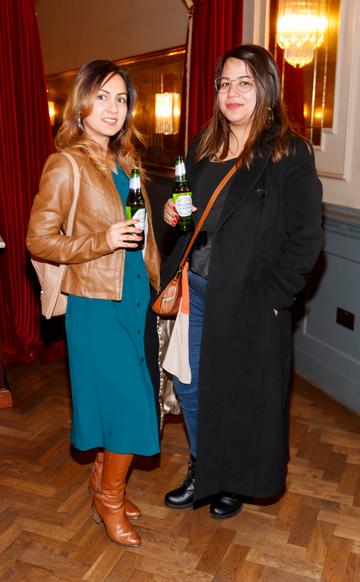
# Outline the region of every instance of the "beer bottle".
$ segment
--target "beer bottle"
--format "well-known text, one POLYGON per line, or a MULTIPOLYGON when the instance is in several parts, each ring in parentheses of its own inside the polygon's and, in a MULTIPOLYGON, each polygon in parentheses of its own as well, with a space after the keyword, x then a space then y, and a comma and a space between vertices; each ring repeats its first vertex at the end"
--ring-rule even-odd
MULTIPOLYGON (((126 208, 125 212, 127 220, 136 219, 138 220, 136 227, 144 231, 145 227, 146 217, 146 209, 143 197, 141 191, 140 172, 139 168, 134 168, 131 173, 128 196, 126 202, 126 208)), ((143 245, 143 241, 139 241, 139 246, 143 245)))
POLYGON ((177 156, 175 163, 175 179, 173 189, 173 200, 175 204, 176 210, 179 216, 178 227, 182 233, 187 233, 193 230, 192 205, 192 194, 190 189, 190 185, 187 179, 184 161, 182 156, 177 156))

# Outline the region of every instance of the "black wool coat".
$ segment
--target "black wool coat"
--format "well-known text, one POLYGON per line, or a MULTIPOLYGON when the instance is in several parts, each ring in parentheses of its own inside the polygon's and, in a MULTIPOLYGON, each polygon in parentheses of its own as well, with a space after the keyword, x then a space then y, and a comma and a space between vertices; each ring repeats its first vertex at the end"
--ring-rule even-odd
MULTIPOLYGON (((280 493, 284 488, 288 451, 288 391, 291 363, 292 340, 291 333, 291 309, 295 297, 304 287, 306 274, 313 268, 322 246, 321 211, 322 187, 315 170, 313 151, 301 138, 293 135, 291 154, 277 162, 272 161, 270 153, 256 156, 249 168, 239 167, 230 188, 214 240, 209 269, 200 357, 199 416, 195 499, 199 500, 222 491, 228 491, 248 496, 271 497, 280 493), (277 317, 272 309, 279 310, 277 317)), ((172 277, 184 251, 188 237, 182 237, 163 268, 162 286, 172 277)), ((193 163, 193 150, 189 151, 187 170, 196 207, 198 176, 207 169, 208 159, 193 163)), ((269 133, 266 138, 270 152, 273 136, 269 133)))

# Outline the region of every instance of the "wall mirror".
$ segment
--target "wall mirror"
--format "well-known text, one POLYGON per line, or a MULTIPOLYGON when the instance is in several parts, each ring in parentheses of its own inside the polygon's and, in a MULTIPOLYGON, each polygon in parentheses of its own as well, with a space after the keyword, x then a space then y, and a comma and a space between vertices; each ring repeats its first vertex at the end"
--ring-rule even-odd
MULTIPOLYGON (((181 101, 185 55, 185 46, 174 48, 114 61, 128 72, 138 92, 138 102, 134 113, 137 126, 145 136, 148 144, 143 157, 146 164, 152 169, 168 169, 174 165, 174 158, 179 152, 179 136, 181 101)), ((73 70, 47 76, 47 85, 49 108, 49 113, 54 136, 60 126, 64 107, 67 96, 78 70, 73 70)))

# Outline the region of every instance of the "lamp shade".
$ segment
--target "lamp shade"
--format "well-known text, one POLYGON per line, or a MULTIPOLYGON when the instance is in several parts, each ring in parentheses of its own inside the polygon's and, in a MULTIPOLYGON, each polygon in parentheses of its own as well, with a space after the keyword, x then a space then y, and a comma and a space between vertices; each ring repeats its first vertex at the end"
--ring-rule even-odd
POLYGON ((55 105, 54 101, 48 101, 48 109, 50 121, 51 125, 53 126, 55 122, 55 105))
POLYGON ((167 135, 176 134, 179 132, 180 116, 180 94, 173 92, 165 92, 155 94, 155 123, 156 121, 155 132, 158 134, 162 134, 167 135))

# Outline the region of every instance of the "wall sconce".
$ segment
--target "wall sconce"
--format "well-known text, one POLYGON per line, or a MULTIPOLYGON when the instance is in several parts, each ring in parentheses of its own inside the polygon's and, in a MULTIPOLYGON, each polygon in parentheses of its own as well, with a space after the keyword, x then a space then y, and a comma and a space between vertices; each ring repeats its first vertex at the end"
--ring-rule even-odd
POLYGON ((311 63, 314 57, 314 51, 321 46, 324 41, 325 33, 328 24, 328 20, 326 14, 326 0, 279 0, 277 27, 277 43, 284 51, 284 59, 291 65, 295 67, 302 67, 307 64, 311 63))
POLYGON ((50 122, 53 127, 55 123, 55 105, 54 101, 48 101, 48 109, 50 121, 50 122))
POLYGON ((163 92, 163 76, 161 76, 161 93, 155 93, 155 133, 166 135, 173 135, 178 133, 180 124, 181 100, 180 94, 175 92, 163 92))

